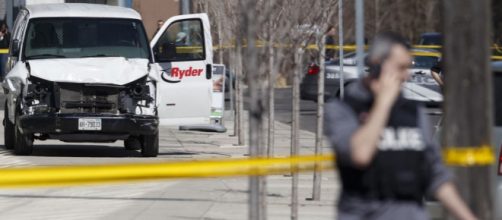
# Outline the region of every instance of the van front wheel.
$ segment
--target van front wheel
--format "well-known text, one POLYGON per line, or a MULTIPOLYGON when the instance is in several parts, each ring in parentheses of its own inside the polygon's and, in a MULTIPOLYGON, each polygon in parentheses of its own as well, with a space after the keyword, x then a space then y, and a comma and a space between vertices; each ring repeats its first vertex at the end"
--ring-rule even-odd
POLYGON ((125 140, 124 141, 124 146, 126 150, 140 150, 141 148, 141 143, 138 137, 130 137, 125 140))
POLYGON ((157 157, 159 152, 159 134, 157 131, 155 134, 151 135, 145 135, 141 136, 141 153, 143 157, 157 157))
POLYGON ((17 127, 16 129, 15 127, 15 139, 14 154, 19 155, 29 155, 32 153, 33 147, 33 136, 30 134, 24 134, 20 132, 21 128, 17 127))
POLYGON ((14 123, 11 122, 8 117, 8 108, 5 104, 4 119, 4 145, 6 149, 13 149, 15 145, 15 127, 14 123))

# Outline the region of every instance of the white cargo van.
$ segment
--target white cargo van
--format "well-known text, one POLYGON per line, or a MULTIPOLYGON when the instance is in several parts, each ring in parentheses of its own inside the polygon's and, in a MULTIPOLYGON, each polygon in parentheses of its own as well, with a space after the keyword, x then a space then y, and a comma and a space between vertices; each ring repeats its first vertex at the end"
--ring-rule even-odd
POLYGON ((158 125, 184 125, 209 123, 210 117, 212 83, 211 79, 212 61, 212 45, 209 21, 206 14, 196 14, 177 16, 168 19, 149 43, 140 16, 135 10, 120 7, 92 4, 43 4, 29 6, 19 12, 14 25, 6 76, 2 84, 6 97, 4 125, 5 148, 14 149, 15 154, 24 155, 31 154, 34 140, 56 139, 68 142, 112 142, 123 139, 125 148, 131 150, 141 150, 142 155, 148 157, 157 156, 159 150, 158 125))

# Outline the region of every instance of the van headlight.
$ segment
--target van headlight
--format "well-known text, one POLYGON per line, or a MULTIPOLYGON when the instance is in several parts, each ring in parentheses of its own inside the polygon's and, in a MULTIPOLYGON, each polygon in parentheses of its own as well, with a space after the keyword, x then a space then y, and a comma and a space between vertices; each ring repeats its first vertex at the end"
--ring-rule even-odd
POLYGON ((34 113, 42 113, 51 111, 51 106, 50 106, 52 94, 52 89, 53 85, 48 81, 39 78, 33 77, 28 78, 26 94, 24 98, 25 103, 28 108, 28 112, 33 114, 34 113))
POLYGON ((147 83, 146 77, 130 83, 126 85, 122 91, 119 96, 119 108, 120 112, 125 113, 135 113, 137 107, 144 107, 149 108, 152 103, 154 99, 151 96, 150 91, 150 87, 147 83))

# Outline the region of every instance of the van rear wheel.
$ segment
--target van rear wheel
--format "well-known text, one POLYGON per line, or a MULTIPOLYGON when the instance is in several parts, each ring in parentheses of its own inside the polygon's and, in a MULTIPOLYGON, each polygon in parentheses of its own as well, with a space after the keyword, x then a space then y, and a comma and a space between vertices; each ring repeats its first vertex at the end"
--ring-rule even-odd
POLYGON ((145 135, 141 136, 141 153, 143 157, 157 157, 159 152, 159 134, 157 131, 155 134, 151 135, 145 135))

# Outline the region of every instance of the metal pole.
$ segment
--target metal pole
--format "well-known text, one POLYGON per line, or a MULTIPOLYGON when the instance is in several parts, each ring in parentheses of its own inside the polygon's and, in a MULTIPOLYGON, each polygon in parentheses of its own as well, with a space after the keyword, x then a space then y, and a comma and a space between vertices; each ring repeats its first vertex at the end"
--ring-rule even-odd
POLYGON ((14 22, 13 13, 13 6, 14 8, 13 0, 6 0, 6 19, 8 27, 12 30, 13 26, 13 20, 14 22))
POLYGON ((343 44, 344 44, 343 21, 343 0, 339 0, 338 5, 338 15, 339 21, 338 25, 339 37, 339 68, 340 86, 339 84, 340 90, 340 99, 342 99, 343 101, 344 95, 344 74, 343 70, 344 66, 343 60, 344 54, 343 44))
POLYGON ((356 14, 356 41, 357 49, 356 47, 357 65, 357 71, 360 77, 364 72, 364 1, 362 0, 356 0, 355 8, 356 14))
POLYGON ((127 3, 126 0, 118 0, 117 2, 117 6, 123 7, 127 7, 127 3))
MULTIPOLYGON (((190 9, 191 1, 189 0, 181 0, 180 3, 180 13, 183 14, 188 14, 190 13, 190 9)), ((206 12, 207 14, 207 11, 206 12)))

